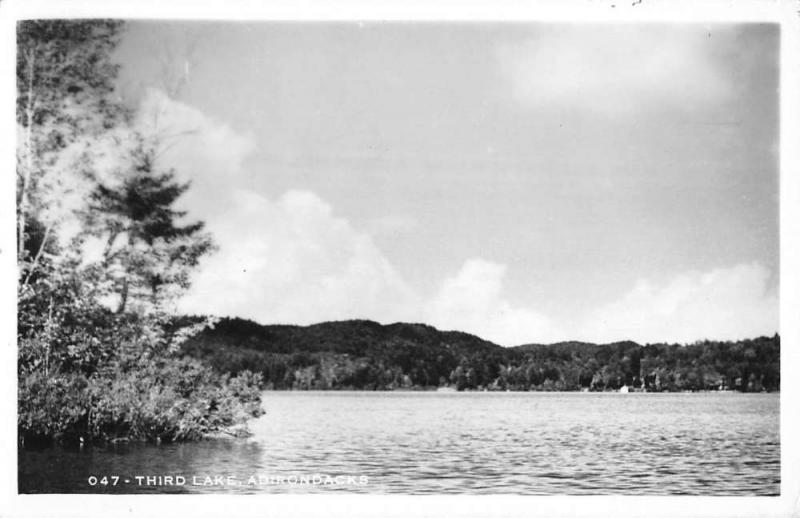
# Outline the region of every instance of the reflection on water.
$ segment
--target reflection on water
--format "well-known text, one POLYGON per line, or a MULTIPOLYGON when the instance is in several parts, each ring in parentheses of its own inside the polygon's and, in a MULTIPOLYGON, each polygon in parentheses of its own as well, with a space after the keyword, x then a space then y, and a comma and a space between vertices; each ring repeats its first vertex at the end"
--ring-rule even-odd
POLYGON ((566 393, 266 392, 263 399, 267 414, 251 424, 254 436, 245 440, 222 440, 159 446, 130 445, 72 451, 54 448, 19 452, 19 492, 193 493, 198 492, 223 493, 295 492, 436 493, 778 495, 780 491, 779 402, 778 394, 614 394, 566 393), (169 479, 157 479, 150 485, 135 476, 184 476, 183 485, 164 485, 169 479), (120 476, 116 486, 101 484, 102 477, 120 476), (97 485, 89 485, 90 476, 98 477, 97 485))

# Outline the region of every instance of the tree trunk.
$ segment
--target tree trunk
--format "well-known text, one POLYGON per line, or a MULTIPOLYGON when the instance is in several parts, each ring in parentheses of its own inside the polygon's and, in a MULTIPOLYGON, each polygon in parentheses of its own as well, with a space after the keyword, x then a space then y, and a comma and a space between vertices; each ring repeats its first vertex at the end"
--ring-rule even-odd
POLYGON ((28 86, 27 99, 25 111, 26 119, 26 126, 24 148, 25 146, 25 162, 23 174, 23 182, 21 188, 19 203, 18 230, 18 264, 22 264, 25 254, 24 250, 28 199, 28 193, 33 165, 33 155, 32 132, 33 121, 35 110, 35 102, 33 86, 35 57, 35 50, 32 49, 28 55, 28 86))
MULTIPOLYGON (((129 279, 131 274, 130 269, 130 261, 125 268, 125 276, 123 279, 123 283, 120 303, 116 312, 119 314, 124 313, 126 306, 129 295, 129 279)), ((128 229, 128 244, 129 250, 133 250, 134 242, 132 230, 128 229)))
POLYGON ((123 280, 123 285, 121 293, 121 298, 120 303, 118 307, 117 312, 119 314, 123 313, 126 307, 128 297, 129 289, 129 283, 128 276, 127 273, 123 280))

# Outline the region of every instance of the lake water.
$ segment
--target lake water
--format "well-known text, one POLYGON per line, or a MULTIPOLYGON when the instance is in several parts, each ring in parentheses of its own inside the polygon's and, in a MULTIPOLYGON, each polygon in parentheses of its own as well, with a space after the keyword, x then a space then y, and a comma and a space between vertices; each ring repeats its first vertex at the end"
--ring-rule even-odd
POLYGON ((271 493, 348 492, 428 494, 455 493, 689 495, 779 495, 780 487, 779 394, 693 393, 674 394, 357 392, 265 392, 265 415, 251 423, 252 438, 157 446, 132 445, 71 451, 55 448, 19 453, 19 492, 79 493, 271 493), (168 479, 135 479, 139 477, 173 476, 172 485, 168 479))

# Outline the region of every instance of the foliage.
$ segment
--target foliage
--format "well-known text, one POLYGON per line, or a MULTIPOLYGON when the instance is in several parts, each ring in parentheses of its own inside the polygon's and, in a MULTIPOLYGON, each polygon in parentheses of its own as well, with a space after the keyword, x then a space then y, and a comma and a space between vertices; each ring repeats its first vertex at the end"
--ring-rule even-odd
POLYGON ((182 349, 189 355, 206 359, 222 372, 237 372, 247 369, 263 373, 265 385, 277 389, 356 389, 381 390, 451 386, 461 390, 616 390, 625 385, 650 391, 713 390, 726 389, 743 391, 780 390, 780 340, 778 336, 732 342, 704 341, 689 345, 618 343, 599 345, 575 342, 505 348, 464 333, 442 332, 425 325, 397 323, 385 326, 369 321, 330 322, 311 326, 262 326, 242 319, 222 319, 211 329, 206 329, 187 340, 182 349))
POLYGON ((254 415, 260 415, 259 380, 246 372, 232 379, 220 377, 208 367, 195 360, 183 359, 141 363, 138 368, 92 377, 88 392, 91 398, 90 417, 87 424, 91 436, 106 439, 117 437, 137 437, 152 440, 187 440, 198 439, 211 432, 235 425, 254 415))
POLYGON ((25 276, 37 266, 37 255, 55 234, 54 227, 58 225, 59 207, 63 195, 69 186, 61 159, 65 150, 79 141, 93 137, 117 123, 125 114, 121 104, 113 102, 111 98, 117 67, 108 56, 116 45, 121 28, 121 22, 108 20, 83 21, 47 20, 20 21, 17 28, 17 115, 18 137, 17 184, 17 215, 18 257, 21 276, 25 276), (31 218, 36 218, 42 229, 39 246, 31 251, 29 230, 31 218))
POLYGON ((147 140, 138 135, 135 144, 126 157, 128 166, 113 185, 96 179, 96 186, 90 193, 88 207, 82 212, 84 238, 93 238, 102 243, 104 248, 99 271, 106 273, 109 289, 119 296, 118 312, 125 312, 129 299, 151 305, 174 296, 167 288, 186 289, 189 284, 189 273, 198 263, 199 257, 213 250, 213 242, 210 236, 201 232, 204 225, 200 222, 183 225, 177 223, 187 212, 173 209, 174 202, 189 188, 189 184, 176 182, 174 171, 160 172, 156 164, 157 142, 147 140))
POLYGON ((51 374, 40 369, 31 372, 20 378, 18 401, 18 426, 27 440, 49 438, 60 439, 67 435, 79 437, 85 429, 89 405, 87 378, 79 373, 65 373, 51 374))
POLYGON ((179 357, 177 345, 206 325, 206 321, 180 322, 170 313, 173 303, 186 287, 199 257, 211 251, 214 245, 199 223, 181 224, 184 213, 172 207, 189 186, 176 181, 174 171, 162 171, 157 162, 158 141, 130 129, 123 109, 110 99, 117 67, 109 59, 122 25, 114 21, 22 21, 18 28, 18 125, 22 128, 18 164, 18 380, 18 427, 22 440, 78 440, 91 441, 143 439, 157 441, 191 440, 238 425, 260 414, 260 375, 242 372, 232 379, 195 360, 179 357), (89 185, 82 205, 68 209, 80 226, 70 240, 61 238, 60 220, 52 210, 62 188, 83 182, 89 185), (70 146, 80 141, 82 146, 108 138, 116 142, 113 174, 104 174, 90 153, 70 154, 70 146), (99 257, 87 251, 99 242, 106 245, 99 257))

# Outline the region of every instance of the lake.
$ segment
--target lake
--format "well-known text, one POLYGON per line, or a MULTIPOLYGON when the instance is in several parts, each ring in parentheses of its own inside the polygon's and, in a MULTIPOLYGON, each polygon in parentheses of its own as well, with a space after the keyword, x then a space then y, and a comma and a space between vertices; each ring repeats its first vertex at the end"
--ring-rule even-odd
POLYGON ((509 493, 513 494, 740 495, 780 495, 779 395, 727 393, 554 393, 532 392, 500 393, 382 392, 264 392, 263 404, 267 414, 250 423, 253 437, 156 446, 122 445, 78 451, 55 448, 19 452, 19 490, 23 493, 284 493, 339 492, 427 494, 509 493))

